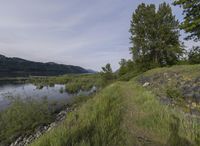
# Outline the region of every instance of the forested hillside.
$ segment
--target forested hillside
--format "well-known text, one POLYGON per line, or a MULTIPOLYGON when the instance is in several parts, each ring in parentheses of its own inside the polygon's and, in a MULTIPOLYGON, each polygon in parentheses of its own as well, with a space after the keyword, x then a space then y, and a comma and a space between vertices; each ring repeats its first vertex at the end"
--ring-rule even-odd
POLYGON ((23 76, 47 76, 58 75, 75 73, 88 73, 89 71, 85 69, 78 66, 66 65, 53 63, 51 62, 47 63, 35 62, 26 60, 19 58, 11 58, 0 55, 0 77, 23 76))

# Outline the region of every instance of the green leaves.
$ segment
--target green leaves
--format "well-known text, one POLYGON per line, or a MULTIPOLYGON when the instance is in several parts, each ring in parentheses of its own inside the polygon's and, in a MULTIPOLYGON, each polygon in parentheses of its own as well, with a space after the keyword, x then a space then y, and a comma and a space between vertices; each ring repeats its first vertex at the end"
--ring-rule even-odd
POLYGON ((183 9, 184 21, 181 23, 180 28, 184 30, 186 30, 184 31, 190 34, 185 38, 188 39, 194 39, 194 41, 199 41, 200 39, 200 1, 198 0, 175 0, 174 5, 178 5, 182 7, 183 9))
POLYGON ((102 67, 101 75, 102 81, 103 86, 106 85, 111 82, 115 79, 115 76, 113 72, 110 64, 108 62, 108 65, 107 63, 105 67, 102 67))
POLYGON ((200 64, 200 47, 193 47, 190 51, 188 57, 189 63, 192 64, 200 64))
POLYGON ((142 68, 151 69, 152 67, 161 66, 171 65, 175 64, 179 57, 183 51, 179 39, 179 22, 172 13, 170 5, 165 3, 160 4, 157 11, 154 4, 147 5, 143 3, 138 7, 133 14, 132 18, 130 31, 131 35, 130 39, 132 44, 131 51, 132 52, 134 61, 141 64, 142 68))

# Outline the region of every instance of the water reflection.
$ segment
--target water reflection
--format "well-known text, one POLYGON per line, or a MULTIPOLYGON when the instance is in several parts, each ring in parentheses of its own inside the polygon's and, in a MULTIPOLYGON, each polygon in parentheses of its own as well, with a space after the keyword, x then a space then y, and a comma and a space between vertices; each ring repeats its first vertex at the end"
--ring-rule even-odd
POLYGON ((45 86, 42 88, 38 89, 35 85, 31 84, 3 84, 5 85, 0 85, 0 110, 3 108, 7 107, 9 105, 9 101, 7 97, 13 97, 15 98, 19 97, 23 99, 24 97, 24 99, 28 97, 28 98, 32 98, 37 100, 41 100, 42 98, 46 97, 48 101, 53 102, 66 101, 64 102, 70 101, 71 98, 78 95, 87 95, 94 91, 95 90, 94 87, 89 91, 81 91, 80 89, 80 92, 76 94, 70 94, 64 91, 66 85, 56 84, 53 86, 45 86), (61 88, 62 90, 64 92, 61 92, 61 88))

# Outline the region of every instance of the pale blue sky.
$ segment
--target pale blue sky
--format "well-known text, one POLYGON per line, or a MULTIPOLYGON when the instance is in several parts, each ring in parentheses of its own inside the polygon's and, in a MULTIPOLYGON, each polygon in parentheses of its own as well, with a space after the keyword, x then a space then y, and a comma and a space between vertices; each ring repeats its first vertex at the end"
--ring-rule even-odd
MULTIPOLYGON (((129 40, 130 35, 128 31, 130 26, 130 21, 132 13, 141 2, 158 4, 165 1, 161 0, 0 0, 0 54, 1 54, 11 57, 15 56, 34 61, 51 62, 76 65, 96 70, 100 70, 102 66, 109 62, 112 64, 114 70, 118 68, 118 63, 121 58, 131 58, 129 50, 130 45, 129 40)), ((181 11, 179 7, 173 7, 173 11, 179 20, 182 21, 181 11)), ((193 45, 192 41, 184 43, 189 47, 193 45)), ((172 3, 172 0, 165 0, 169 3, 172 3)))

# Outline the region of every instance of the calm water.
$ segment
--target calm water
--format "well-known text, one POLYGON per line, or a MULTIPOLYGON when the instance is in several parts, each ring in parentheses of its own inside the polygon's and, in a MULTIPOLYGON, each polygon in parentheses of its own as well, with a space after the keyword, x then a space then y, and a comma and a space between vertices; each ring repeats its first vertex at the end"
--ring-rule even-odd
POLYGON ((43 98, 47 98, 49 102, 64 102, 66 103, 70 101, 73 97, 81 94, 83 95, 87 95, 93 92, 95 89, 93 88, 89 91, 80 91, 79 93, 75 94, 70 94, 66 92, 60 93, 61 88, 65 89, 65 86, 60 84, 55 84, 55 86, 53 87, 46 86, 41 89, 37 89, 37 88, 35 85, 31 84, 19 84, 9 83, 7 84, 0 84, 0 110, 1 110, 5 108, 9 105, 10 102, 7 97, 11 97, 18 98, 16 97, 25 98, 33 98, 37 100, 41 100, 43 98))

